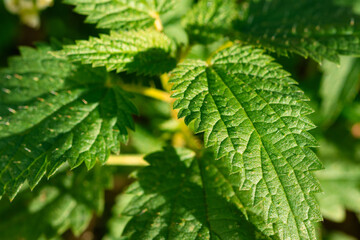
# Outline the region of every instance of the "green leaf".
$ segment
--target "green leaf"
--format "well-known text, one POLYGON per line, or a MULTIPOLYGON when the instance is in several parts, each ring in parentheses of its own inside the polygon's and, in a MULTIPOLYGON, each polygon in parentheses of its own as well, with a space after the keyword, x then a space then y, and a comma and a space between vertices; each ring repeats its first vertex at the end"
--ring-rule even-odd
POLYGON ((188 35, 185 30, 181 23, 181 21, 185 15, 189 12, 193 4, 193 0, 181 0, 179 1, 175 1, 173 9, 165 14, 161 15, 161 21, 164 27, 164 32, 167 36, 173 40, 176 45, 180 47, 184 47, 189 45, 189 40, 188 35))
POLYGON ((316 156, 310 148, 318 145, 316 141, 307 131, 314 128, 313 124, 306 116, 313 111, 304 101, 308 100, 301 90, 295 86, 295 81, 289 77, 289 73, 285 71, 261 50, 248 46, 241 47, 237 44, 216 54, 211 61, 207 62, 189 60, 182 63, 172 72, 173 97, 177 98, 173 108, 180 109, 178 117, 184 117, 187 124, 192 123, 196 133, 204 132, 205 146, 213 149, 216 154, 222 172, 234 188, 246 209, 258 219, 252 222, 262 230, 273 227, 282 239, 316 239, 315 234, 314 223, 322 219, 316 202, 312 194, 319 191, 319 184, 310 171, 321 169, 322 165, 316 156))
POLYGON ((320 94, 322 98, 321 112, 323 119, 323 124, 328 125, 332 123, 337 117, 345 105, 346 104, 351 102, 355 98, 359 88, 360 66, 360 59, 352 57, 346 57, 342 56, 341 59, 341 65, 339 66, 334 63, 326 61, 323 65, 324 74, 322 79, 322 83, 320 89, 320 94))
POLYGON ((145 128, 141 125, 136 125, 136 131, 132 132, 130 136, 130 141, 133 147, 134 148, 135 148, 138 153, 142 153, 147 154, 156 151, 161 150, 162 146, 166 145, 164 140, 162 139, 161 139, 152 132, 145 128))
POLYGON ((187 150, 176 150, 172 148, 166 148, 165 150, 148 155, 146 159, 151 165, 135 174, 139 180, 130 186, 125 196, 121 198, 122 204, 118 204, 120 215, 113 223, 117 227, 124 228, 122 232, 113 230, 112 240, 118 238, 122 235, 128 239, 179 239, 183 240, 198 239, 267 239, 256 228, 246 221, 245 217, 235 205, 221 195, 228 189, 222 185, 225 184, 217 180, 219 176, 215 175, 208 167, 208 155, 196 160, 193 153, 187 150))
POLYGON ((298 54, 304 57, 310 57, 319 62, 325 59, 339 63, 339 54, 360 54, 360 18, 352 13, 351 8, 340 7, 327 0, 316 0, 318 1, 306 0, 301 1, 293 0, 260 0, 258 1, 250 1, 248 16, 247 20, 238 24, 237 29, 242 40, 248 43, 262 46, 279 54, 286 55, 290 52, 298 54))
MULTIPOLYGON (((335 222, 343 222, 345 219, 347 209, 356 213, 360 213, 360 188, 359 184, 360 180, 360 172, 359 159, 350 159, 344 155, 344 149, 327 142, 322 142, 319 155, 323 161, 326 169, 316 174, 320 181, 324 193, 317 195, 323 216, 328 219, 335 222)), ((348 153, 352 151, 349 149, 345 149, 348 153)))
POLYGON ((346 234, 346 233, 334 231, 334 232, 329 233, 331 234, 326 234, 326 237, 325 235, 324 239, 329 240, 356 240, 356 238, 352 236, 346 234))
POLYGON ((175 59, 171 56, 172 52, 172 43, 165 35, 156 31, 149 30, 147 31, 110 32, 110 35, 101 35, 100 38, 90 38, 89 41, 78 41, 76 45, 65 46, 63 52, 73 61, 80 61, 86 64, 92 64, 94 67, 105 66, 108 71, 115 70, 119 72, 123 71, 134 72, 138 74, 155 75, 169 71, 175 67, 176 63, 175 59))
POLYGON ((73 169, 84 162, 89 169, 98 161, 104 164, 111 151, 118 153, 120 141, 127 141, 127 128, 133 128, 132 115, 137 111, 129 99, 129 94, 118 87, 107 88, 109 77, 104 69, 93 69, 89 67, 71 64, 65 59, 57 58, 47 53, 53 49, 49 47, 41 47, 37 50, 29 48, 21 48, 22 57, 11 58, 8 68, 0 71, 0 83, 2 90, 0 94, 0 189, 0 196, 6 194, 13 199, 22 183, 27 180, 32 189, 44 175, 51 176, 64 162, 68 162, 73 169))
POLYGON ((77 6, 74 11, 83 15, 87 15, 86 22, 89 23, 96 23, 98 28, 103 28, 116 30, 125 29, 143 29, 152 26, 158 17, 172 9, 175 3, 175 0, 155 0, 157 1, 149 0, 65 0, 65 3, 77 6))
POLYGON ((13 240, 24 239, 28 240, 51 239, 62 234, 67 230, 71 229, 76 236, 80 235, 87 227, 94 214, 102 214, 104 203, 104 191, 110 187, 112 182, 111 171, 103 167, 98 166, 89 172, 84 168, 77 169, 73 172, 69 172, 63 173, 55 178, 46 185, 39 188, 34 192, 26 191, 18 198, 10 204, 5 198, 0 203, 0 239, 13 240))
POLYGON ((238 14, 237 10, 237 6, 234 0, 200 0, 188 13, 183 20, 183 24, 188 32, 191 42, 210 43, 215 41, 232 31, 232 21, 236 18, 238 14))

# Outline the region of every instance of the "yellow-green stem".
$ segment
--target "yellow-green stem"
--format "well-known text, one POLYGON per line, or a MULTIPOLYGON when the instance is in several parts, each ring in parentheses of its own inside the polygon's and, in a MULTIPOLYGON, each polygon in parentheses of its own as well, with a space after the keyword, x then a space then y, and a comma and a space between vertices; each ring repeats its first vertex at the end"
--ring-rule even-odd
POLYGON ((144 160, 144 155, 137 155, 133 154, 135 155, 111 155, 106 163, 106 165, 121 166, 146 166, 150 165, 144 160))
POLYGON ((151 12, 150 15, 151 17, 155 19, 154 24, 156 30, 160 32, 162 32, 164 30, 162 22, 160 18, 160 17, 159 13, 155 12, 151 12))
POLYGON ((171 103, 172 100, 169 93, 155 88, 144 87, 135 85, 131 85, 123 84, 120 86, 125 90, 134 93, 136 93, 152 98, 162 101, 166 102, 171 103))

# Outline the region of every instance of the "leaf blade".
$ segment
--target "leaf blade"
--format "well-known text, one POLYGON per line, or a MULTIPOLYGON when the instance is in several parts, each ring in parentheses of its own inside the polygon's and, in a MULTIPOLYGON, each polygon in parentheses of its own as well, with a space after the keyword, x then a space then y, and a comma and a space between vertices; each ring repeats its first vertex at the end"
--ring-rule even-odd
POLYGON ((312 1, 290 1, 280 0, 270 1, 263 0, 259 1, 250 1, 250 5, 248 15, 248 20, 238 23, 236 28, 240 31, 240 38, 248 43, 264 47, 271 51, 287 56, 290 53, 296 53, 306 58, 310 57, 319 62, 325 59, 338 63, 340 54, 347 55, 359 54, 359 24, 360 19, 358 15, 353 14, 350 8, 340 7, 330 1, 324 0, 314 2, 312 1))
POLYGON ((126 71, 131 72, 136 72, 137 74, 154 75, 166 72, 174 68, 176 64, 175 59, 171 56, 172 52, 172 43, 165 35, 156 31, 148 30, 150 31, 130 31, 116 32, 112 31, 109 35, 101 35, 100 38, 90 38, 89 41, 78 41, 76 45, 65 46, 63 52, 71 61, 80 61, 85 64, 92 64, 94 67, 105 66, 108 71, 116 70, 118 72, 126 71))
POLYGON ((322 165, 310 148, 318 145, 316 141, 307 131, 315 127, 306 116, 312 112, 311 108, 305 103, 306 99, 301 91, 294 85, 295 81, 289 77, 288 73, 260 50, 245 46, 235 45, 220 52, 214 56, 210 64, 199 61, 190 61, 182 63, 172 74, 173 92, 173 97, 177 99, 174 105, 174 109, 179 109, 179 117, 184 117, 187 124, 194 122, 195 133, 204 132, 205 146, 213 149, 224 174, 237 189, 237 193, 247 211, 254 213, 263 220, 256 222, 258 228, 268 228, 268 223, 274 224, 274 228, 279 228, 278 233, 282 239, 303 239, 315 237, 315 229, 311 222, 321 221, 321 217, 317 204, 312 194, 320 190, 317 180, 315 180, 310 171, 321 169, 322 165))
POLYGON ((237 6, 234 0, 227 0, 223 1, 219 0, 201 0, 189 11, 183 20, 183 24, 185 28, 188 33, 191 42, 202 43, 204 44, 213 42, 226 35, 230 33, 232 29, 232 22, 237 16, 237 6))
POLYGON ((127 207, 119 205, 122 210, 120 216, 117 220, 121 224, 127 224, 124 228, 124 232, 116 233, 115 239, 121 235, 130 239, 146 238, 151 239, 163 238, 170 239, 204 239, 212 237, 216 239, 268 239, 246 220, 239 210, 220 195, 221 187, 212 185, 217 177, 206 169, 207 156, 202 159, 195 159, 193 153, 179 149, 167 148, 162 151, 148 155, 146 159, 151 165, 136 174, 138 181, 131 186, 122 200, 126 202, 127 207))
POLYGON ((103 28, 108 29, 119 30, 142 29, 147 28, 154 24, 159 14, 163 14, 169 11, 174 6, 175 2, 174 0, 166 1, 168 0, 152 1, 148 0, 144 1, 120 0, 119 1, 113 0, 66 0, 65 3, 77 6, 74 11, 83 15, 87 15, 86 22, 91 23, 96 23, 98 28, 103 28))
POLYGON ((105 69, 92 69, 87 66, 73 64, 63 58, 57 58, 49 54, 50 47, 41 47, 37 50, 27 48, 22 50, 23 55, 12 59, 10 67, 1 71, 0 76, 0 85, 13 89, 9 92, 5 91, 0 93, 3 102, 0 106, 0 154, 0 196, 7 194, 11 199, 15 197, 21 185, 27 180, 31 188, 35 187, 44 175, 51 176, 63 163, 68 162, 73 169, 85 161, 90 169, 98 161, 104 163, 112 150, 119 144, 118 139, 126 142, 127 128, 133 128, 132 115, 137 111, 129 99, 129 94, 118 87, 106 88, 107 76, 105 69), (26 97, 22 102, 20 97, 24 91, 26 97), (55 79, 59 80, 59 84, 52 84, 55 79), (101 155, 97 154, 97 150, 102 151, 101 155), (26 62, 23 69, 20 65, 26 62), (14 93, 15 97, 8 97, 14 93), (39 87, 42 89, 39 96, 39 87))

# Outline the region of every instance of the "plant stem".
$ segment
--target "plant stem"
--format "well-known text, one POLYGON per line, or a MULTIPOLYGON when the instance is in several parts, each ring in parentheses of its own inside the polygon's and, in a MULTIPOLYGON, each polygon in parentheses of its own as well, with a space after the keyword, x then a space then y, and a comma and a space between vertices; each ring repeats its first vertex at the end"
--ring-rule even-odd
POLYGON ((149 164, 143 159, 144 157, 144 155, 140 155, 132 154, 134 155, 128 154, 130 155, 119 155, 121 156, 115 155, 111 155, 106 163, 106 165, 115 166, 148 166, 149 164))
MULTIPOLYGON (((153 88, 149 88, 129 86, 121 86, 126 90, 137 93, 167 102, 172 105, 174 103, 174 99, 171 99, 169 92, 171 91, 171 86, 169 83, 169 77, 168 73, 165 73, 160 76, 160 78, 163 88, 166 92, 153 88)), ((191 149, 197 152, 201 150, 202 146, 199 140, 195 136, 185 123, 183 119, 178 119, 177 115, 179 110, 172 110, 171 114, 172 118, 180 122, 180 131, 185 141, 187 146, 191 149)), ((150 14, 155 20, 154 25, 156 30, 163 33, 164 28, 159 14, 156 12, 151 12, 150 14)), ((192 45, 190 45, 185 48, 185 50, 181 53, 180 62, 183 61, 192 48, 192 45)), ((183 145, 179 139, 176 140, 176 133, 173 140, 175 146, 179 144, 179 145, 183 145)))
POLYGON ((155 19, 154 25, 156 30, 160 32, 162 32, 164 30, 162 22, 160 18, 160 17, 159 13, 155 12, 151 12, 150 15, 152 17, 155 19))
POLYGON ((165 73, 161 75, 160 78, 163 88, 168 92, 172 91, 171 90, 171 87, 169 83, 169 75, 166 73, 165 73))
POLYGON ((125 90, 134 93, 136 93, 149 97, 162 101, 170 103, 172 102, 172 100, 169 93, 155 88, 146 87, 134 85, 121 84, 121 87, 125 90))

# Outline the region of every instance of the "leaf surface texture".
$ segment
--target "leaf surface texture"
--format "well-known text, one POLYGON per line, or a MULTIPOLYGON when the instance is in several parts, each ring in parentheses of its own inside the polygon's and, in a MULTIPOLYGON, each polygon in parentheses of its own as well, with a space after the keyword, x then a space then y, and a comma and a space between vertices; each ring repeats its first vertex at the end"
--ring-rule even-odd
POLYGON ((189 35, 190 41, 195 42, 206 43, 210 43, 216 41, 221 38, 225 35, 230 33, 232 29, 232 22, 237 16, 237 6, 234 0, 201 0, 190 10, 184 18, 183 23, 189 35))
POLYGON ((67 59, 54 57, 47 52, 53 50, 49 47, 40 47, 39 49, 21 48, 22 56, 12 58, 9 63, 9 67, 0 71, 0 81, 2 88, 0 92, 0 170, 0 196, 6 194, 13 198, 21 185, 26 179, 32 189, 44 175, 51 176, 66 161, 73 169, 84 162, 89 169, 93 167, 97 161, 104 163, 111 152, 119 153, 119 143, 127 140, 127 128, 133 128, 132 114, 136 113, 136 109, 129 99, 130 95, 118 87, 109 88, 105 86, 109 76, 104 69, 95 69, 70 63, 67 59))
POLYGON ((83 15, 87 15, 86 22, 91 23, 96 23, 98 28, 113 29, 113 30, 132 29, 142 29, 147 28, 153 25, 159 15, 163 14, 171 10, 175 3, 175 0, 155 0, 157 1, 149 0, 65 0, 66 3, 76 6, 75 11, 76 12, 83 15))
POLYGON ((251 44, 258 45, 283 55, 287 55, 289 52, 298 54, 304 57, 310 57, 319 62, 325 59, 338 63, 340 54, 360 54, 360 31, 359 27, 360 19, 358 15, 353 14, 351 9, 346 7, 340 7, 328 0, 321 0, 317 1, 307 0, 302 1, 292 0, 261 0, 259 1, 250 1, 247 20, 239 23, 236 28, 239 30, 241 39, 251 44))
POLYGON ((63 51, 71 61, 80 61, 85 64, 92 64, 93 67, 105 66, 108 71, 115 70, 118 72, 126 71, 131 72, 136 72, 137 74, 154 75, 160 74, 169 71, 175 67, 176 63, 175 59, 171 56, 172 52, 172 44, 170 39, 163 34, 156 31, 149 30, 147 31, 130 31, 116 32, 112 31, 109 35, 101 35, 100 38, 95 38, 91 37, 88 41, 78 41, 76 45, 65 46, 63 51))
POLYGON ((120 200, 124 204, 117 207, 122 208, 120 216, 117 220, 117 227, 123 228, 123 233, 112 231, 129 239, 200 239, 268 239, 247 221, 244 216, 235 205, 222 196, 222 192, 228 190, 209 167, 207 158, 212 158, 208 154, 201 159, 196 159, 191 151, 171 148, 167 148, 162 151, 147 155, 146 160, 151 164, 136 174, 138 181, 131 185, 125 195, 120 200))
POLYGON ((225 177, 230 182, 242 203, 249 212, 249 217, 254 216, 254 224, 271 235, 274 229, 279 233, 281 239, 315 239, 315 232, 314 223, 322 219, 316 202, 312 194, 320 190, 317 180, 312 175, 311 171, 321 169, 322 165, 316 156, 310 148, 318 145, 316 141, 307 131, 314 128, 313 124, 307 117, 313 110, 304 102, 308 100, 283 68, 278 64, 273 62, 272 58, 264 54, 262 50, 247 46, 236 45, 219 52, 208 62, 189 60, 182 63, 172 72, 173 97, 177 99, 174 105, 174 109, 179 109, 179 117, 185 117, 185 122, 192 125, 196 133, 204 132, 205 146, 211 148, 215 153, 219 166, 225 177))

